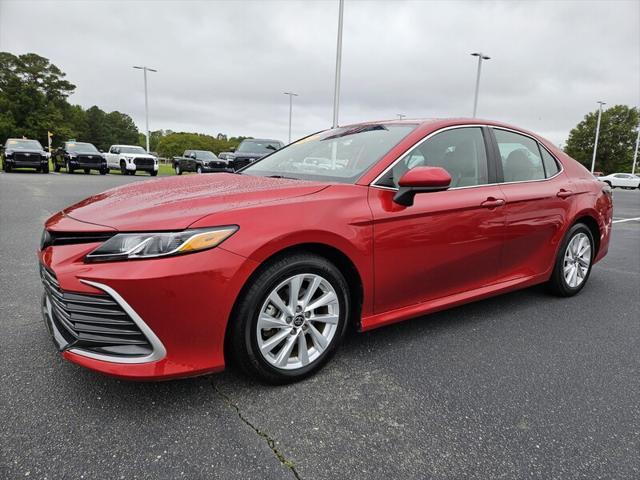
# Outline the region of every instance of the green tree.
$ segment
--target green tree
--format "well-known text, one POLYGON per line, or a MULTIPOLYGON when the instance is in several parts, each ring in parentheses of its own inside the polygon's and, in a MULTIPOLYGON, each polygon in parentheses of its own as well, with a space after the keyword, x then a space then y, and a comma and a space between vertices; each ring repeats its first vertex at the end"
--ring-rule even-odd
POLYGON ((75 86, 64 79, 65 75, 59 68, 52 64, 45 58, 33 53, 29 53, 17 56, 7 52, 0 52, 0 141, 11 136, 24 136, 37 139, 42 143, 46 145, 47 137, 47 131, 54 125, 64 122, 63 110, 67 103, 67 97, 75 90, 75 86))
MULTIPOLYGON (((607 173, 630 171, 632 162, 640 114, 639 109, 621 105, 616 105, 603 111, 602 116, 596 158, 595 170, 607 173)), ((571 130, 564 150, 569 155, 590 169, 593 152, 598 112, 589 112, 578 125, 571 130)))
POLYGON ((157 151, 161 157, 167 158, 182 155, 184 151, 189 149, 200 150, 208 150, 217 154, 223 151, 228 151, 233 147, 237 147, 244 137, 233 137, 227 140, 219 139, 209 135, 183 132, 171 133, 160 138, 157 147, 157 151))

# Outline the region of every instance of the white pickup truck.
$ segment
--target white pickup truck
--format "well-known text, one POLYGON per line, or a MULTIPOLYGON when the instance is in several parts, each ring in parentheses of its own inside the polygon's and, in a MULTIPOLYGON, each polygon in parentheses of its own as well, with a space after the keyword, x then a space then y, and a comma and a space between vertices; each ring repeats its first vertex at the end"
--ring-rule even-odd
POLYGON ((120 170, 122 175, 134 175, 138 171, 143 171, 147 172, 152 176, 156 176, 158 172, 158 160, 155 156, 148 154, 141 146, 123 145, 112 145, 109 150, 105 155, 107 162, 107 168, 110 170, 120 170))

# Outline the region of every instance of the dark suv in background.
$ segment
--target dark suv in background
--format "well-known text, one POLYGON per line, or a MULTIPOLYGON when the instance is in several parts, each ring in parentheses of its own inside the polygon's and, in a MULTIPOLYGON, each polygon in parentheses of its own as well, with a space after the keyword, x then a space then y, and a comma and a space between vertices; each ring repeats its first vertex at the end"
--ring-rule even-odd
POLYGON ((68 173, 73 173, 75 169, 82 170, 87 174, 92 170, 97 170, 100 174, 105 175, 108 171, 107 163, 105 156, 93 144, 89 143, 70 141, 66 141, 56 152, 53 157, 53 162, 54 170, 58 173, 63 166, 68 173))
POLYGON ((49 167, 48 156, 40 143, 36 140, 11 138, 6 141, 3 149, 2 162, 2 167, 5 172, 9 172, 14 168, 33 168, 38 172, 49 173, 49 167))
POLYGON ((283 142, 277 140, 261 139, 245 139, 240 144, 236 150, 232 152, 221 152, 217 157, 227 160, 234 171, 236 171, 271 153, 280 149, 284 146, 283 142))
POLYGON ((225 172, 230 170, 228 162, 219 158, 212 151, 196 150, 185 150, 182 157, 173 157, 173 164, 176 174, 180 175, 184 172, 195 172, 199 173, 216 172, 225 172))

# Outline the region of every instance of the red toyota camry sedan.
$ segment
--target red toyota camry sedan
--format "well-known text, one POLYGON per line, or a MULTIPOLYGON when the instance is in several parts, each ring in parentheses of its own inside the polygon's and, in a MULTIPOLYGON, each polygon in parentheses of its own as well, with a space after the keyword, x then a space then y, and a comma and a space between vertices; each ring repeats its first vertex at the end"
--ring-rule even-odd
POLYGON ((301 379, 318 370, 336 350, 349 327, 362 331, 543 282, 557 295, 573 296, 585 286, 593 265, 607 254, 612 223, 612 200, 609 187, 545 139, 524 130, 496 122, 456 119, 442 120, 373 122, 341 127, 314 134, 273 153, 236 173, 177 177, 134 183, 90 197, 54 215, 46 223, 39 251, 43 318, 64 358, 91 369, 121 378, 151 380, 197 375, 221 370, 231 361, 265 382, 279 383, 301 379))

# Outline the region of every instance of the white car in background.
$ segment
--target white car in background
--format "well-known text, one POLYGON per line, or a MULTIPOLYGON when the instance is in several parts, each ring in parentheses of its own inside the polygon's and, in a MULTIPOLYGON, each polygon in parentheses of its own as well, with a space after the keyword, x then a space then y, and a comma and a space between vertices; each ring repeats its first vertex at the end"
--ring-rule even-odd
POLYGON ((597 177, 598 180, 606 183, 613 188, 619 187, 624 188, 640 188, 640 177, 632 174, 624 173, 614 173, 609 175, 597 177))
POLYGON ((138 171, 143 171, 147 172, 152 176, 156 176, 158 172, 158 161, 157 157, 147 153, 143 147, 131 145, 112 145, 109 150, 105 155, 107 162, 107 168, 110 170, 120 170, 122 175, 134 175, 138 171))

